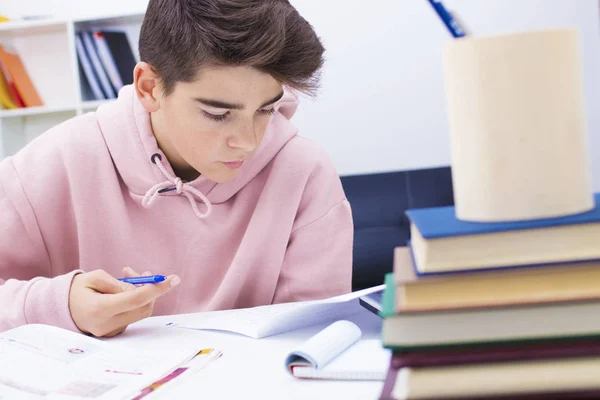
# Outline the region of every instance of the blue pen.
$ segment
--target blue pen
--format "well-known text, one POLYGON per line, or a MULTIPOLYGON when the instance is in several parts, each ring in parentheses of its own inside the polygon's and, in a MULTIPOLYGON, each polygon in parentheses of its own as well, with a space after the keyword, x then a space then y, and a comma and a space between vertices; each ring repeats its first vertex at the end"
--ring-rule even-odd
POLYGON ((165 281, 166 277, 162 275, 155 275, 151 276, 145 276, 125 278, 119 278, 120 281, 132 284, 153 284, 165 281))
POLYGON ((441 1, 442 0, 429 0, 429 2, 437 13, 450 32, 454 38, 458 38, 466 36, 466 32, 463 28, 447 10, 441 1))

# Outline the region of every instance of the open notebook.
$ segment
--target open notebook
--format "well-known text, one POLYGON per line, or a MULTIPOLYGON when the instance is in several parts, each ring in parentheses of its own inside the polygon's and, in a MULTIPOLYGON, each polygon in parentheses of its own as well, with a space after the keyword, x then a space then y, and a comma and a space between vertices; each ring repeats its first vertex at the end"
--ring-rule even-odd
POLYGON ((359 298, 383 290, 385 284, 374 287, 326 299, 261 306, 250 308, 175 315, 167 325, 173 327, 203 330, 216 330, 233 332, 258 339, 298 329, 309 326, 336 320, 361 311, 359 298))
POLYGON ((67 399, 72 400, 92 398, 96 400, 113 399, 142 399, 189 368, 199 368, 204 361, 219 353, 210 349, 172 349, 154 352, 136 349, 106 342, 80 334, 47 325, 30 324, 0 333, 0 399, 67 399))
POLYGON ((289 353, 285 361, 285 366, 289 373, 297 378, 308 379, 339 380, 359 380, 384 381, 390 357, 390 351, 382 347, 380 339, 361 340, 361 332, 357 325, 349 321, 341 320, 330 325, 289 353))

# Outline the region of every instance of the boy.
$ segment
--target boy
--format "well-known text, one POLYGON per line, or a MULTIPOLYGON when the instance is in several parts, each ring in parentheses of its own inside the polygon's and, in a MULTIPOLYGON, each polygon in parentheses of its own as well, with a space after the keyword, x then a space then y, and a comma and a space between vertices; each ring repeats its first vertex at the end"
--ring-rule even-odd
POLYGON ((290 88, 313 94, 322 62, 323 47, 312 28, 286 0, 150 0, 140 35, 139 49, 141 61, 134 69, 134 83, 122 89, 116 101, 100 107, 98 111, 65 122, 42 135, 15 156, 0 163, 0 331, 28 323, 45 323, 98 336, 113 336, 125 330, 127 325, 151 315, 206 311, 321 298, 350 292, 353 230, 351 212, 336 171, 325 153, 310 141, 298 136, 290 119, 298 103, 290 88), (137 287, 118 281, 117 276, 138 276, 136 270, 169 276, 165 282, 137 287))

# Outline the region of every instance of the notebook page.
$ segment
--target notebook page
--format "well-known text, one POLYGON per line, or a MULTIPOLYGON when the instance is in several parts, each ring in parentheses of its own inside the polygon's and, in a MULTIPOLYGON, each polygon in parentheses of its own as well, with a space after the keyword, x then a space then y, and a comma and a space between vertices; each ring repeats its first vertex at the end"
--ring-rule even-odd
POLYGON ((27 398, 78 399, 94 398, 99 400, 127 398, 150 382, 160 378, 193 356, 189 349, 157 353, 137 350, 128 347, 112 345, 83 335, 49 326, 32 324, 23 326, 0 334, 0 396, 13 399, 27 398))
POLYGON ((384 290, 386 285, 379 285, 374 287, 368 288, 362 290, 349 293, 325 299, 319 300, 314 301, 314 303, 322 303, 326 304, 331 303, 339 303, 357 299, 360 297, 365 296, 369 294, 384 290))
POLYGON ((389 366, 391 355, 391 351, 382 347, 380 339, 361 339, 347 349, 322 368, 308 368, 306 367, 294 369, 294 376, 298 378, 311 379, 336 380, 353 380, 384 381, 389 366))
POLYGON ((272 318, 263 328, 261 332, 261 337, 265 337, 314 325, 343 318, 362 311, 357 305, 359 301, 355 299, 351 302, 327 304, 320 303, 312 304, 294 309, 293 312, 283 313, 272 318))
POLYGON ((332 360, 351 346, 360 338, 362 334, 359 328, 353 323, 345 320, 341 320, 333 323, 300 345, 289 354, 286 360, 288 371, 292 371, 297 362, 308 365, 314 368, 322 368, 332 360))
POLYGON ((222 356, 222 352, 217 349, 209 348, 202 350, 194 357, 167 375, 145 387, 133 400, 151 400, 163 398, 169 394, 164 392, 170 390, 176 385, 180 385, 192 379, 198 379, 195 374, 204 368, 213 361, 222 356))
POLYGON ((361 310, 357 306, 359 297, 382 289, 382 285, 343 295, 321 300, 290 303, 261 306, 252 308, 179 315, 174 317, 168 325, 191 329, 220 330, 233 332, 254 338, 261 338, 317 324, 331 320, 339 319, 361 310))
POLYGON ((270 321, 274 319, 281 314, 293 312, 299 306, 295 303, 281 304, 243 309, 238 309, 179 315, 174 316, 166 326, 170 326, 191 329, 228 331, 241 334, 249 337, 256 338, 263 337, 262 331, 268 327, 270 321))

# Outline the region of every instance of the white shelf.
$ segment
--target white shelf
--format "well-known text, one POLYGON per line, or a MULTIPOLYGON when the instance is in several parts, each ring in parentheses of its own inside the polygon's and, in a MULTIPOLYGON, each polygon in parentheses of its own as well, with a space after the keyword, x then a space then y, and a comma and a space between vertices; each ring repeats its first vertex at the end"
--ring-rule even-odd
POLYGON ((74 19, 73 22, 78 25, 81 24, 93 23, 94 24, 98 23, 104 26, 108 25, 117 24, 126 24, 141 23, 145 14, 143 13, 133 13, 116 15, 112 14, 99 16, 89 17, 79 17, 74 19))
POLYGON ((115 101, 113 100, 96 100, 94 101, 84 101, 81 105, 81 109, 84 110, 92 110, 97 108, 102 105, 112 101, 115 101))
POLYGON ((80 81, 80 69, 76 52, 75 33, 82 30, 102 29, 124 31, 136 58, 139 62, 138 47, 139 32, 145 13, 144 9, 136 12, 117 14, 107 14, 88 16, 74 16, 69 18, 51 17, 26 20, 16 20, 0 23, 0 44, 18 53, 32 81, 45 105, 41 107, 22 108, 11 110, 0 109, 0 159, 12 155, 36 137, 54 126, 68 119, 93 110, 113 100, 84 101, 80 81))
POLYGON ((7 118, 31 116, 67 112, 75 111, 79 108, 85 111, 94 110, 100 106, 114 100, 100 100, 96 101, 83 101, 80 106, 51 106, 21 108, 9 110, 0 110, 0 118, 7 118))
POLYGON ((76 110, 76 106, 43 106, 41 107, 33 107, 21 108, 9 110, 0 110, 0 118, 22 117, 56 113, 68 112, 76 110))
POLYGON ((66 29, 68 21, 64 19, 49 18, 49 19, 19 20, 17 20, 0 23, 0 34, 5 33, 19 34, 24 33, 43 33, 66 29))
POLYGON ((51 17, 25 20, 14 20, 0 23, 0 33, 4 32, 17 33, 42 33, 55 30, 65 29, 67 24, 71 23, 76 24, 99 24, 103 26, 117 24, 134 24, 139 23, 143 20, 144 12, 133 13, 117 15, 118 14, 110 14, 98 16, 80 17, 69 19, 51 17))

